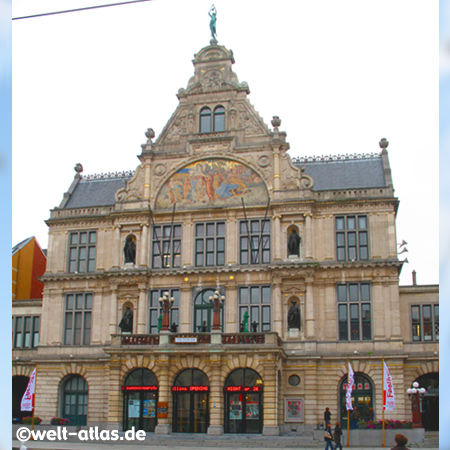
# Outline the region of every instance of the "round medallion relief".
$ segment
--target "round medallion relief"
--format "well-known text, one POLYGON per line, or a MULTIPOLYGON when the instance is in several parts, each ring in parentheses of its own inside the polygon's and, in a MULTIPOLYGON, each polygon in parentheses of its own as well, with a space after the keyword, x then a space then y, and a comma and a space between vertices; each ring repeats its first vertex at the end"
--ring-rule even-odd
POLYGON ((161 163, 157 165, 156 166, 154 170, 155 174, 159 176, 163 175, 166 171, 166 165, 161 163))
POLYGON ((263 155, 259 157, 258 162, 259 166, 262 167, 267 167, 270 163, 270 159, 267 155, 263 155))
POLYGON ((297 375, 291 375, 288 380, 289 384, 292 386, 298 386, 300 383, 300 377, 297 375))

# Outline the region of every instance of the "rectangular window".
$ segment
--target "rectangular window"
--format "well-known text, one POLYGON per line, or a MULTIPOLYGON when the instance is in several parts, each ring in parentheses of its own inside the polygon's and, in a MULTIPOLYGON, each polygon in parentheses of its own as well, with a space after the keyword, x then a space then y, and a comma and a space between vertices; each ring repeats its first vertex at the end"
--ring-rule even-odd
POLYGON ((161 304, 160 306, 159 298, 162 298, 167 291, 169 294, 169 298, 173 296, 174 300, 171 308, 169 325, 172 326, 174 323, 177 327, 178 332, 179 320, 180 296, 180 289, 160 289, 156 290, 151 290, 149 293, 149 334, 159 334, 158 325, 158 321, 159 317, 162 313, 161 304))
POLYGON ((206 223, 199 223, 195 224, 195 264, 197 267, 206 266, 223 266, 225 263, 225 222, 208 222, 206 223))
POLYGON ((422 342, 439 341, 439 305, 413 305, 411 308, 411 316, 412 338, 413 342, 422 342))
POLYGON ((69 273, 76 273, 95 272, 96 247, 96 237, 97 239, 96 231, 82 231, 78 232, 71 232, 69 236, 68 267, 69 273))
POLYGON ((253 264, 266 264, 270 263, 270 257, 271 223, 269 219, 253 219, 240 221, 240 225, 239 229, 240 233, 240 264, 244 265, 253 264))
MULTIPOLYGON (((370 283, 348 283, 337 285, 338 329, 339 341, 350 341, 372 340, 371 331, 371 288, 370 283)), ((355 226, 355 222, 351 222, 349 226, 355 226)))
POLYGON ((17 316, 13 318, 13 348, 27 348, 29 349, 38 347, 39 337, 40 316, 17 316))
POLYGON ((252 286, 250 287, 239 287, 239 297, 238 301, 239 305, 239 320, 240 326, 239 331, 243 331, 243 328, 245 313, 248 313, 248 332, 271 332, 271 286, 252 286))
POLYGON ((152 267, 156 269, 163 268, 169 268, 180 267, 181 261, 181 225, 154 225, 152 231, 152 267))
POLYGON ((65 296, 65 316, 64 339, 64 345, 89 345, 91 340, 92 318, 93 293, 72 293, 65 296))
POLYGON ((338 261, 344 261, 369 260, 368 244, 368 222, 366 214, 359 216, 339 216, 335 218, 336 242, 336 257, 338 261))

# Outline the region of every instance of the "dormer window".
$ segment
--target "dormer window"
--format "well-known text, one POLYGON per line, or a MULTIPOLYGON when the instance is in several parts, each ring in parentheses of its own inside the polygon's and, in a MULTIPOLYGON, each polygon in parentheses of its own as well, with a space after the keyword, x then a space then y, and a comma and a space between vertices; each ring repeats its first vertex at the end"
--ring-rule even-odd
POLYGON ((225 108, 221 106, 217 106, 214 111, 214 131, 217 132, 221 132, 225 131, 225 108))
POLYGON ((200 114, 200 133, 222 132, 225 131, 225 108, 222 106, 217 106, 214 110, 213 115, 210 107, 205 107, 201 109, 200 114))
POLYGON ((211 128, 211 109, 207 107, 204 107, 200 112, 200 133, 209 133, 212 131, 211 128))

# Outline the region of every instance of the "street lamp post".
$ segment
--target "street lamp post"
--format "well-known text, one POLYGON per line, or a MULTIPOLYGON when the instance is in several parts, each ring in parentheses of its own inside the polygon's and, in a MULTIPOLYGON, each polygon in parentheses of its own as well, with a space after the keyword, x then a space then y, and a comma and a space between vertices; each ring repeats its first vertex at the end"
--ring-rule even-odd
POLYGON ((165 292, 163 296, 159 298, 160 305, 162 310, 162 318, 161 331, 165 331, 168 332, 170 328, 169 329, 170 321, 170 310, 174 302, 174 298, 173 297, 169 297, 169 292, 165 292))
POLYGON ((418 382, 414 382, 411 388, 407 389, 407 393, 411 401, 412 405, 412 419, 413 423, 412 428, 423 428, 422 421, 422 398, 426 392, 426 388, 420 387, 418 382))
POLYGON ((220 294, 218 290, 214 291, 214 295, 209 297, 209 301, 214 304, 213 305, 213 322, 212 331, 220 331, 221 329, 220 318, 220 305, 224 303, 225 299, 225 296, 221 295, 220 294))

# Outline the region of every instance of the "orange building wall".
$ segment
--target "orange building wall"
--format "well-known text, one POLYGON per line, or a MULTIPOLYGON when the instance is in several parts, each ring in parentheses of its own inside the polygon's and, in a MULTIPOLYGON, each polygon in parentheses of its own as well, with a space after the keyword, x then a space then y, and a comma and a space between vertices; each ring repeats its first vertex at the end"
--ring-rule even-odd
POLYGON ((12 289, 13 299, 21 300, 24 299, 33 299, 42 298, 43 283, 36 279, 44 274, 46 267, 46 258, 35 238, 34 238, 22 248, 15 253, 12 258, 12 289))

